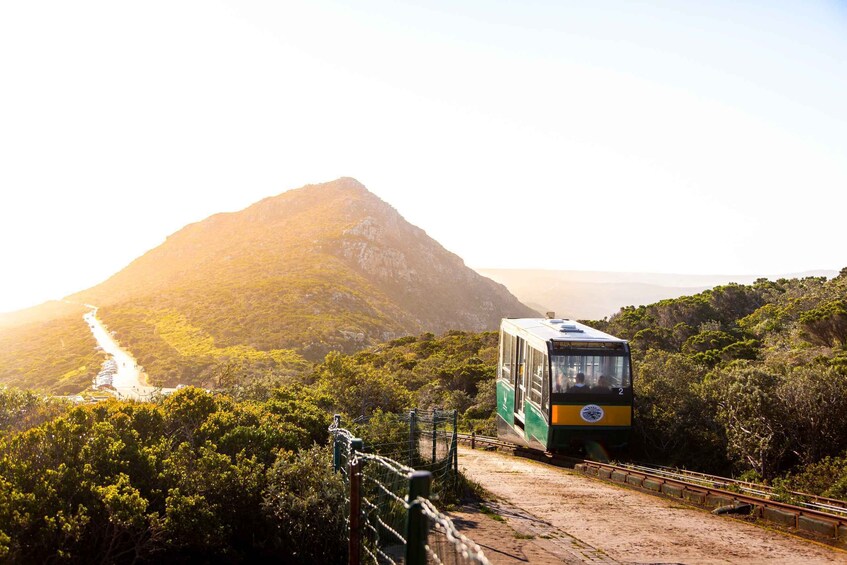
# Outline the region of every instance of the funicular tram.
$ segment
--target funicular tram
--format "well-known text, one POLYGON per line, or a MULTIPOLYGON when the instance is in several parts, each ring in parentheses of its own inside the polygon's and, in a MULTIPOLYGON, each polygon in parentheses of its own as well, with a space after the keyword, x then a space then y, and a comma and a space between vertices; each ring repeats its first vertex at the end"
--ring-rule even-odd
POLYGON ((497 429, 499 438, 519 445, 546 451, 572 451, 583 450, 593 456, 605 457, 626 447, 630 437, 633 401, 630 350, 626 341, 571 320, 530 318, 526 319, 503 319, 501 323, 499 359, 497 377, 497 429))

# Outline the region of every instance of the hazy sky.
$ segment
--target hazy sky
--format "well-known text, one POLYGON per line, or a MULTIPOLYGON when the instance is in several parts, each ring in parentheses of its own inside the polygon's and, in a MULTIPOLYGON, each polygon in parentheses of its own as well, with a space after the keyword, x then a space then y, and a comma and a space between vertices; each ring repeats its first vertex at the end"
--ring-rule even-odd
POLYGON ((483 1, 161 1, 21 1, 0 2, 0 290, 0 312, 28 306, 96 285, 187 224, 221 211, 234 211, 289 188, 353 176, 471 266, 714 274, 773 274, 847 267, 844 221, 847 181, 847 4, 843 1, 483 1))

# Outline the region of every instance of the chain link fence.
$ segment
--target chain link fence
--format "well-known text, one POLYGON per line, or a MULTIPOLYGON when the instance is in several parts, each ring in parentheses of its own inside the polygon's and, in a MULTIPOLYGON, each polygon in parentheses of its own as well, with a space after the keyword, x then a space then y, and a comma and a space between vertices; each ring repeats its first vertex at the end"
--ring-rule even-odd
MULTIPOLYGON (((333 435, 335 471, 343 474, 347 486, 345 515, 349 533, 349 563, 356 565, 363 562, 420 565, 427 563, 462 564, 489 564, 479 546, 458 532, 450 519, 439 511, 430 500, 436 471, 418 469, 380 453, 366 453, 364 442, 342 427, 338 415, 329 431, 333 435)), ((380 448, 390 447, 413 463, 429 465, 449 479, 455 477, 455 415, 440 414, 436 411, 425 415, 413 411, 407 418, 397 418, 394 423, 407 423, 408 438, 403 449, 396 450, 398 441, 385 442, 380 448), (448 427, 452 428, 452 439, 447 442, 448 427), (421 439, 421 430, 427 431, 427 439, 421 439)), ((379 451, 380 445, 373 445, 373 451, 379 451)))
POLYGON ((364 439, 366 452, 378 454, 402 463, 413 469, 430 471, 433 475, 432 498, 439 499, 449 489, 455 487, 458 475, 457 440, 457 414, 455 410, 414 410, 403 414, 379 413, 367 419, 360 419, 353 423, 353 433, 364 439))

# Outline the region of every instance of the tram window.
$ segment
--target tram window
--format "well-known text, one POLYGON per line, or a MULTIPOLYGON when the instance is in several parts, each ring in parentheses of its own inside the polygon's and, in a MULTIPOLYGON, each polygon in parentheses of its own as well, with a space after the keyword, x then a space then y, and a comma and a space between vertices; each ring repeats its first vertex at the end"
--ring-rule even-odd
POLYGON ((526 386, 525 369, 526 354, 525 349, 525 340, 517 336, 514 343, 515 351, 515 364, 514 387, 524 390, 526 386))
POLYGON ((500 373, 500 378, 504 380, 511 381, 512 379, 512 368, 514 356, 515 344, 516 337, 505 332, 501 332, 501 340, 502 344, 501 348, 500 373))
POLYGON ((528 367, 530 379, 530 383, 529 400, 541 406, 542 394, 543 373, 544 359, 545 355, 541 352, 531 347, 528 350, 528 367))
POLYGON ((601 373, 606 376, 608 381, 608 386, 612 388, 627 388, 631 385, 630 380, 630 372, 628 359, 624 357, 611 356, 613 357, 601 357, 601 373))
POLYGON ((583 381, 589 391, 597 393, 612 392, 616 389, 631 387, 628 357, 612 355, 555 355, 552 362, 553 378, 553 392, 572 392, 576 390, 575 386, 579 380, 583 381))
POLYGON ((542 361, 542 401, 541 406, 545 411, 549 411, 550 383, 550 378, 548 357, 547 354, 543 354, 542 361))

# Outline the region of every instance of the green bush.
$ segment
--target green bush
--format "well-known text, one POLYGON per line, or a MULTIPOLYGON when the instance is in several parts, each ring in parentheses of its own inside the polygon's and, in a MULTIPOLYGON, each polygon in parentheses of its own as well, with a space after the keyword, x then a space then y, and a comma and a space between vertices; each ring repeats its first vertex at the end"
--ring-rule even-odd
MULTIPOLYGON (((0 558, 9 563, 76 562, 252 562, 261 560, 296 561, 305 555, 334 556, 325 539, 304 536, 292 541, 300 522, 305 527, 313 509, 339 511, 338 483, 323 452, 309 449, 318 441, 325 443, 328 417, 306 399, 261 403, 237 401, 190 387, 178 391, 159 404, 114 401, 75 408, 48 422, 0 437, 0 558), (300 413, 306 428, 296 425, 300 413), (281 518, 292 523, 279 524, 281 518)), ((330 523, 327 515, 316 525, 330 523)))
POLYGON ((261 507, 272 523, 270 546, 275 554, 285 555, 287 564, 346 563, 346 540, 344 484, 339 475, 332 472, 329 451, 325 448, 316 446, 294 454, 282 452, 268 474, 268 484, 261 507))

